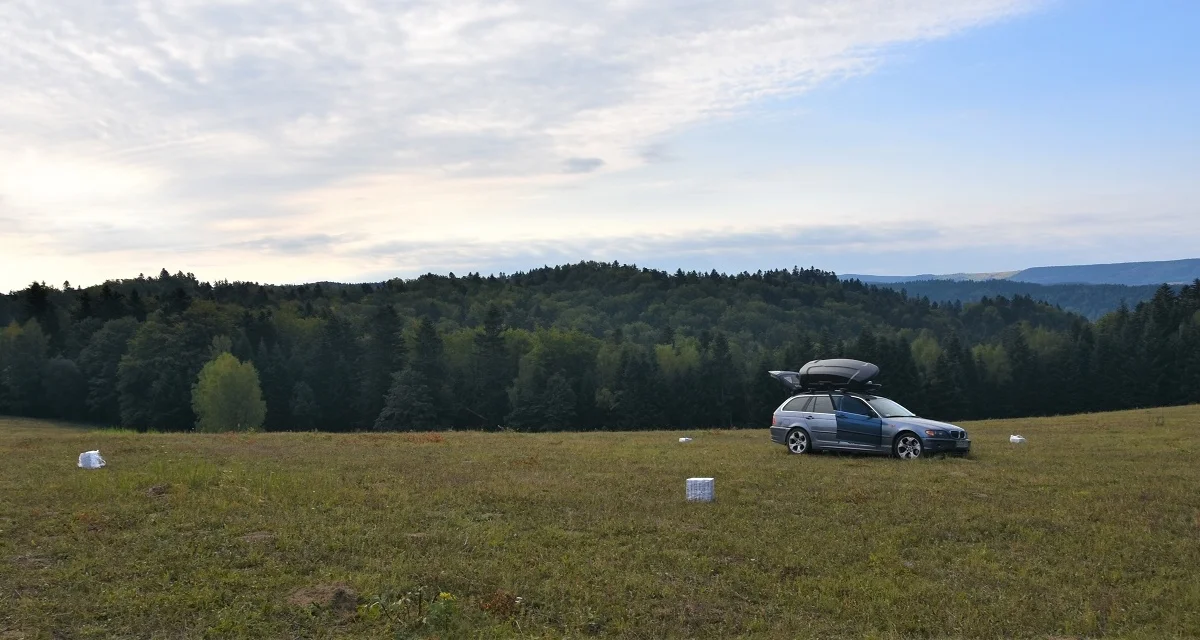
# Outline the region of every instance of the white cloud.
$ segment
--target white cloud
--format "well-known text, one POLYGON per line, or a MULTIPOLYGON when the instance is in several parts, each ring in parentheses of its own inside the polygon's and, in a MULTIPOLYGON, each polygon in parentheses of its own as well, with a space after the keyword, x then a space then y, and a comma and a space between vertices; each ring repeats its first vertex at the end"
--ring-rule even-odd
POLYGON ((532 185, 554 185, 638 167, 654 157, 659 141, 687 126, 735 114, 769 97, 798 93, 830 77, 867 71, 891 45, 935 38, 1027 10, 1038 0, 750 0, 743 2, 644 0, 580 3, 533 0, 490 2, 327 0, 113 0, 6 0, 0 11, 0 216, 39 223, 54 241, 79 251, 100 250, 85 234, 53 233, 72 224, 109 229, 110 250, 141 245, 136 230, 154 229, 155 240, 183 251, 235 245, 246 233, 338 234, 339 221, 348 216, 385 233, 404 233, 396 218, 433 215, 460 222, 449 235, 468 234, 481 206, 519 214, 532 185), (481 181, 507 196, 506 203, 461 193, 481 181), (422 206, 414 214, 396 205, 413 192, 422 206))

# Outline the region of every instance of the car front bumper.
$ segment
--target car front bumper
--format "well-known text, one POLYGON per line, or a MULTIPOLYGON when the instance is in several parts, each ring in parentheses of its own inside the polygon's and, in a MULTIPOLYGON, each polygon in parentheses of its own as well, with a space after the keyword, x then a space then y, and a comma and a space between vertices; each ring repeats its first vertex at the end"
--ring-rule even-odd
POLYGON ((964 455, 970 452, 971 443, 970 439, 936 438, 923 438, 922 443, 925 453, 942 453, 959 454, 964 455))

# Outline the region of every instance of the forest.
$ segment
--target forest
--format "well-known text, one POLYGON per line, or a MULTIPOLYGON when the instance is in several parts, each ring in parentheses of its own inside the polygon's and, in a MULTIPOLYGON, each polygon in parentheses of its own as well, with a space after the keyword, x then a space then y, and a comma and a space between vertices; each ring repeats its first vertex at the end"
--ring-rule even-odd
POLYGON ((267 430, 618 430, 765 427, 787 391, 765 373, 772 369, 795 369, 811 359, 848 356, 880 364, 883 393, 923 416, 946 420, 1064 414, 1200 402, 1200 281, 1178 288, 1162 286, 1145 302, 1118 308, 1094 321, 1024 295, 986 297, 974 302, 943 302, 809 268, 734 274, 660 271, 613 263, 587 262, 510 274, 429 275, 370 284, 319 283, 279 286, 242 282, 201 282, 192 274, 162 272, 83 288, 36 283, 0 298, 0 413, 160 431, 196 430, 194 399, 201 374, 217 364, 239 374, 265 406, 261 427, 267 430))
POLYGON ((1122 305, 1132 306, 1151 299, 1159 289, 1158 285, 1076 284, 1040 284, 1000 279, 987 280, 924 280, 893 283, 878 283, 882 286, 905 291, 909 296, 926 297, 935 302, 976 301, 984 298, 1026 296, 1084 316, 1093 321, 1117 309, 1122 305))

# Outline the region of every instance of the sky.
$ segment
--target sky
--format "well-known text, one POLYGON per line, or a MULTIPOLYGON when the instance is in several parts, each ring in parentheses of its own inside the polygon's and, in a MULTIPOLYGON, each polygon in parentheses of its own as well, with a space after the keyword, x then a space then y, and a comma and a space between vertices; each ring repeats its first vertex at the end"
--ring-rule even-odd
POLYGON ((430 273, 507 272, 587 260, 726 272, 813 266, 842 273, 901 274, 1008 271, 1032 266, 1200 258, 1200 4, 1192 0, 614 0, 609 2, 364 0, 7 0, 0 4, 0 235, 0 290, 17 290, 32 281, 85 285, 169 269, 203 278, 266 282, 373 281, 430 273))

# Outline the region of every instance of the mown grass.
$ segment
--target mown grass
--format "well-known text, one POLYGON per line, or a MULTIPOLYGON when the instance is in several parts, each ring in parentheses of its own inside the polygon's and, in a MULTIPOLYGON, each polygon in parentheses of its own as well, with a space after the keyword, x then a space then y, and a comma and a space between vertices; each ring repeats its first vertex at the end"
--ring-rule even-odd
POLYGON ((1200 637, 1200 406, 1059 418, 967 424, 976 448, 971 457, 906 463, 872 456, 789 456, 761 430, 692 433, 695 442, 679 444, 675 432, 556 434, 284 434, 218 435, 110 433, 0 418, 0 638, 225 637, 858 637, 1200 637), (692 475, 716 477, 717 503, 685 503, 684 480, 692 475), (77 453, 98 447, 110 465, 96 472, 75 468, 77 453), (453 593, 452 607, 422 625, 428 598, 453 593), (349 601, 318 597, 339 583, 355 593, 349 601), (423 586, 422 610, 396 601, 423 586), (1012 432, 1029 438, 1021 448, 1006 442, 1012 432))

